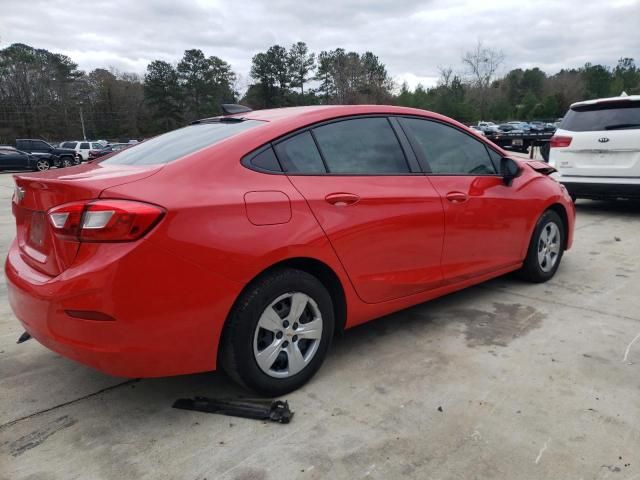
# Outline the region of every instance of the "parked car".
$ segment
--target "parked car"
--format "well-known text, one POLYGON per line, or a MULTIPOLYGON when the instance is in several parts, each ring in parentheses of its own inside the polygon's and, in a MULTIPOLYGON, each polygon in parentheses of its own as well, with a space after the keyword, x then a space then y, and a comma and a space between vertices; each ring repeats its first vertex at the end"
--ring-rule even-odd
POLYGON ((497 125, 493 122, 485 122, 482 121, 478 122, 477 126, 482 129, 485 134, 488 133, 493 133, 498 132, 498 125, 497 125))
POLYGON ((486 130, 481 127, 473 125, 472 124, 469 128, 473 130, 475 132, 482 136, 486 136, 485 131, 486 130))
POLYGON ((42 156, 50 161, 51 165, 58 167, 68 167, 79 163, 74 151, 70 149, 54 147, 45 141, 38 139, 16 139, 16 149, 37 156, 42 156))
POLYGON ((85 164, 73 170, 15 176, 14 207, 18 238, 10 247, 5 268, 11 307, 30 335, 54 351, 113 375, 135 377, 163 376, 224 369, 242 385, 272 397, 302 386, 320 368, 335 332, 513 271, 531 282, 545 282, 554 276, 565 250, 572 246, 575 208, 565 189, 547 175, 553 170, 545 163, 518 160, 458 122, 438 114, 405 107, 362 105, 309 107, 253 111, 206 119, 148 140, 99 162, 85 164))
POLYGON ((69 141, 63 143, 62 146, 64 148, 74 150, 79 158, 83 161, 86 161, 90 159, 90 151, 98 151, 105 147, 100 142, 78 141, 69 141))
POLYGON ((518 126, 511 123, 505 123, 507 124, 502 124, 498 125, 498 130, 499 132, 516 133, 524 133, 524 131, 518 126))
POLYGON ((10 146, 0 145, 0 170, 23 170, 44 171, 48 170, 51 166, 50 160, 41 156, 35 156, 18 150, 10 146))
POLYGON ((640 198, 640 95, 634 95, 584 101, 572 104, 555 134, 550 141, 550 156, 549 163, 558 170, 557 178, 569 191, 574 198, 589 198, 593 199, 608 198, 640 198))
POLYGON ((99 150, 91 150, 89 153, 89 160, 91 160, 104 156, 111 154, 111 153, 123 150, 132 146, 131 144, 118 143, 114 144, 110 144, 103 148, 99 150))

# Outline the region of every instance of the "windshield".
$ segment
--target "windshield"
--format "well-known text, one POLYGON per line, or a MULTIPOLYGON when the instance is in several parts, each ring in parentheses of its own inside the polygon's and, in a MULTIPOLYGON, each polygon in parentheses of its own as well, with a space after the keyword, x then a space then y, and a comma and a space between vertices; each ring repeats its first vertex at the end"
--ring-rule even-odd
POLYGON ((206 122, 192 125, 163 134, 118 152, 103 162, 105 164, 140 165, 165 164, 183 157, 198 150, 215 144, 236 134, 255 127, 264 123, 264 121, 250 120, 233 122, 206 122))
POLYGON ((619 129, 635 129, 640 128, 640 101, 627 101, 621 101, 603 102, 591 105, 578 106, 570 109, 566 115, 560 126, 561 129, 578 132, 589 131, 599 131, 619 129))

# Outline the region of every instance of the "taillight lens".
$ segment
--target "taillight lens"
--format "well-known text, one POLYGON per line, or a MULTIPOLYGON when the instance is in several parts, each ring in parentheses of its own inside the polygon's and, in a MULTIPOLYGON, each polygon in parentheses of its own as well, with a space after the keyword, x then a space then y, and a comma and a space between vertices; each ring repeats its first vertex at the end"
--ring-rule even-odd
POLYGON ((135 201, 111 199, 63 204, 48 211, 48 216, 54 232, 59 237, 66 240, 85 242, 121 242, 132 241, 140 238, 153 228, 163 216, 165 212, 162 208, 155 205, 135 201))
POLYGON ((550 147, 553 148, 559 148, 566 147, 570 146, 570 145, 572 141, 572 137, 566 136, 553 136, 550 140, 550 147))

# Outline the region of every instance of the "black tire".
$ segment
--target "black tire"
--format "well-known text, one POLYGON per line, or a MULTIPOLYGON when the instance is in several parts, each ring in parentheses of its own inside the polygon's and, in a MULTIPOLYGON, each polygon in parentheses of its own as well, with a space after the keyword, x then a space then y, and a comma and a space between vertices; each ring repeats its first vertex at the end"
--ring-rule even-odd
POLYGON ((524 280, 535 283, 539 283, 546 282, 554 276, 560 264, 563 255, 566 235, 564 224, 559 215, 554 210, 547 210, 542 215, 538 221, 534 230, 523 266, 518 272, 518 276, 524 280), (541 263, 538 255, 543 251, 544 237, 545 233, 548 235, 550 231, 553 231, 554 225, 558 233, 558 237, 556 241, 559 247, 555 260, 550 266, 547 259, 541 263))
MULTIPOLYGON (((222 367, 229 376, 238 383, 258 393, 271 397, 276 397, 298 389, 313 377, 322 364, 330 345, 334 330, 333 304, 329 292, 317 278, 303 271, 289 268, 284 268, 270 272, 254 281, 239 297, 227 321, 221 342, 219 359, 222 367), (295 292, 304 294, 315 302, 313 308, 317 308, 321 316, 322 332, 314 353, 309 359, 307 364, 297 373, 284 378, 277 378, 266 373, 258 364, 254 350, 254 343, 263 330, 259 330, 258 323, 264 311, 277 299, 295 292)), ((282 345, 282 352, 279 347, 272 349, 278 352, 272 367, 283 361, 288 366, 288 353, 282 345)), ((297 341, 296 348, 303 349, 302 340, 280 335, 269 340, 270 347, 282 338, 291 340, 290 348, 294 348, 293 341, 297 341)), ((278 320, 287 318, 281 316, 278 320)))
POLYGON ((74 161, 75 161, 73 157, 65 156, 61 158, 62 167, 69 167, 74 165, 74 161))
POLYGON ((81 157, 77 156, 75 156, 73 160, 73 165, 79 165, 83 162, 82 161, 81 157))

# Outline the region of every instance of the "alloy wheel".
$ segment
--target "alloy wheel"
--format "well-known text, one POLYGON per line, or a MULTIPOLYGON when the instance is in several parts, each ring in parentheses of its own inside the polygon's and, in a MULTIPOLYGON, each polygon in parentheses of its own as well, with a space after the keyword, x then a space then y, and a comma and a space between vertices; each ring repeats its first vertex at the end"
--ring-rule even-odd
POLYGON ((315 355, 321 342, 323 326, 322 316, 316 302, 307 294, 300 292, 291 292, 280 296, 268 305, 260 316, 254 333, 253 346, 254 357, 260 369, 269 376, 279 378, 288 378, 302 371, 311 361, 315 355))
POLYGON ((44 171, 49 170, 50 166, 48 161, 44 160, 38 160, 36 164, 36 167, 38 171, 44 171))
POLYGON ((537 251, 538 259, 538 264, 543 272, 548 272, 552 270, 556 263, 559 257, 561 247, 560 243, 561 241, 560 230, 555 222, 550 222, 545 225, 540 234, 537 251))

